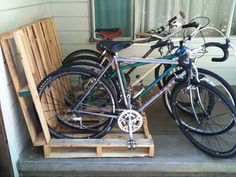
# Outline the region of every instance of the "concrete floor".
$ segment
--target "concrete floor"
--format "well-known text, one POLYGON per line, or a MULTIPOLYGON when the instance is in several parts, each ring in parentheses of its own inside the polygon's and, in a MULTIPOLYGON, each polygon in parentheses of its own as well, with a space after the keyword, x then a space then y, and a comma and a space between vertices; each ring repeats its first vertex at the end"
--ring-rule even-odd
POLYGON ((201 152, 197 149, 183 136, 174 120, 169 116, 162 103, 162 99, 158 99, 154 104, 150 106, 146 112, 148 117, 149 127, 155 143, 156 150, 156 154, 154 158, 144 157, 146 158, 103 158, 61 159, 44 159, 42 149, 40 148, 26 147, 22 153, 18 163, 19 170, 22 176, 68 176, 117 176, 215 176, 236 176, 236 158, 226 159, 218 159, 210 157, 201 152))

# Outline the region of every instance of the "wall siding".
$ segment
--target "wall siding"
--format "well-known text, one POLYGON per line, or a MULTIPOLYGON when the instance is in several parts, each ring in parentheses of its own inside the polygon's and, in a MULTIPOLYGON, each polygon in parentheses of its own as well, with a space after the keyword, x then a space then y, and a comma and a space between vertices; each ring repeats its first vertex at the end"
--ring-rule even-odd
POLYGON ((62 49, 65 56, 69 54, 71 52, 75 50, 84 48, 95 49, 95 44, 93 44, 89 43, 90 33, 89 4, 88 0, 52 0, 52 15, 54 16, 62 49))
MULTIPOLYGON (((14 88, 13 83, 11 79, 5 62, 3 58, 1 48, 0 50, 0 71, 1 75, 0 80, 0 101, 2 109, 3 116, 9 147, 12 163, 14 174, 15 177, 18 177, 19 175, 16 165, 20 154, 25 145, 29 139, 28 131, 26 127, 16 94, 14 88)), ((49 0, 20 0, 22 1, 14 0, 10 0, 1 2, 0 11, 0 17, 1 21, 0 32, 1 33, 13 30, 18 27, 31 23, 37 20, 51 15, 51 5, 49 0)))

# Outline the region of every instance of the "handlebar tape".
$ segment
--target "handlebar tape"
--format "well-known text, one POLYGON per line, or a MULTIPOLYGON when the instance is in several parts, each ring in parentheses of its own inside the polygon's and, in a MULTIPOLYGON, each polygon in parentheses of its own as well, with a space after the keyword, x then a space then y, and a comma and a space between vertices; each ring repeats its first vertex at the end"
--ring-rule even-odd
POLYGON ((219 43, 215 42, 210 42, 203 45, 203 46, 207 47, 205 48, 210 47, 216 47, 220 48, 223 52, 224 54, 222 58, 218 58, 214 57, 212 59, 213 62, 222 62, 226 60, 227 60, 227 59, 229 55, 228 49, 229 47, 228 43, 224 44, 219 43))
POLYGON ((194 22, 190 23, 187 24, 183 25, 182 24, 182 28, 187 28, 194 27, 196 28, 200 25, 198 23, 194 22))
POLYGON ((174 22, 177 18, 177 16, 175 16, 169 20, 168 23, 170 24, 174 22))

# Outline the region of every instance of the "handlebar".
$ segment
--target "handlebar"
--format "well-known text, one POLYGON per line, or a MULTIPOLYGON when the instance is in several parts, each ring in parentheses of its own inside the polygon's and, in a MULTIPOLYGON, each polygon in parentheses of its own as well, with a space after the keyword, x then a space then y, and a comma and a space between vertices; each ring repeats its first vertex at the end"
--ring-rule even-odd
POLYGON ((224 53, 223 57, 219 58, 213 57, 212 60, 214 62, 222 62, 226 60, 228 58, 229 54, 228 47, 229 49, 229 42, 231 42, 227 39, 226 38, 226 43, 224 44, 219 43, 215 42, 210 42, 203 45, 203 47, 207 48, 208 47, 216 47, 220 48, 223 52, 224 53))
POLYGON ((191 22, 193 23, 190 23, 183 25, 182 26, 183 29, 192 27, 196 28, 200 25, 199 24, 195 22, 191 22))
POLYGON ((173 22, 174 24, 176 19, 177 21, 177 16, 172 17, 168 22, 168 26, 169 24, 171 26, 173 22))

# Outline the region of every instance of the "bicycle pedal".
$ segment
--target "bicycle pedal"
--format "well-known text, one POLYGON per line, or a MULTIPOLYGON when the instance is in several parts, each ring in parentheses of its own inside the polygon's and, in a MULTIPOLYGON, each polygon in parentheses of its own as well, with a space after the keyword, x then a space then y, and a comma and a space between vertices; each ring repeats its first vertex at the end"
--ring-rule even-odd
POLYGON ((129 140, 127 143, 129 151, 130 150, 134 150, 136 147, 136 142, 133 140, 129 140))

